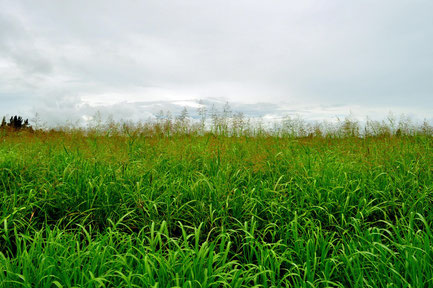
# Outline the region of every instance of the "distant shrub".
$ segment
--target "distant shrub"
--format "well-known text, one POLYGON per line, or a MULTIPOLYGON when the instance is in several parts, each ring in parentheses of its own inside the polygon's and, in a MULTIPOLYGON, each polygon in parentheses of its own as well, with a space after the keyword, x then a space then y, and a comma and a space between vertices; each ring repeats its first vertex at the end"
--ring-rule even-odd
POLYGON ((15 115, 10 118, 9 122, 6 121, 6 117, 3 117, 0 127, 0 128, 4 128, 8 127, 14 130, 28 129, 32 129, 32 128, 29 123, 28 119, 25 119, 25 120, 20 116, 15 115))

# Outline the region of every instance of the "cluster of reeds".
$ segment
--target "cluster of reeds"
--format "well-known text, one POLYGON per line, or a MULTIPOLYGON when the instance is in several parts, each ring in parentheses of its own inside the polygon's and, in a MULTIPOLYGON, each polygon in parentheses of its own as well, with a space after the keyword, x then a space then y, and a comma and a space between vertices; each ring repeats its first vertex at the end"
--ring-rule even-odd
POLYGON ((0 135, 0 287, 429 287, 433 285, 433 140, 430 125, 416 126, 372 121, 362 124, 352 120, 320 125, 295 119, 287 119, 278 127, 258 128, 243 118, 226 117, 224 122, 194 121, 186 117, 169 120, 162 117, 152 124, 100 123, 84 128, 6 132, 0 135))
MULTIPOLYGON (((299 116, 286 116, 282 118, 266 121, 260 117, 247 117, 241 112, 233 112, 227 103, 220 112, 215 106, 208 112, 204 106, 200 108, 191 116, 185 107, 178 116, 173 117, 171 112, 160 111, 154 118, 139 122, 125 121, 116 121, 110 116, 105 119, 98 112, 85 123, 70 123, 60 126, 48 128, 36 123, 35 128, 43 132, 50 130, 54 132, 79 133, 86 135, 98 135, 127 136, 132 134, 149 137, 154 136, 177 136, 181 135, 200 136, 211 134, 221 136, 251 137, 264 136, 297 138, 308 137, 342 138, 347 137, 370 137, 413 136, 420 135, 433 136, 433 125, 426 120, 420 123, 413 121, 408 116, 402 115, 398 118, 391 114, 383 121, 368 119, 360 120, 349 115, 342 119, 337 118, 325 121, 308 121, 299 116)), ((1 127, 13 127, 15 131, 28 127, 32 133, 33 129, 29 124, 28 120, 23 121, 22 117, 15 116, 7 123, 4 116, 1 127)))

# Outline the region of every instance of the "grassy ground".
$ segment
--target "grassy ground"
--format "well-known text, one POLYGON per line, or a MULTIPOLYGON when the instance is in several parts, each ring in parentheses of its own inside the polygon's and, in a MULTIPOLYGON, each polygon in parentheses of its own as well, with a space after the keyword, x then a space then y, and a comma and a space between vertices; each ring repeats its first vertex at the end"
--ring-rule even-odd
POLYGON ((260 137, 194 136, 182 135, 166 137, 118 136, 85 136, 81 133, 10 133, 0 137, 0 287, 288 287, 433 287, 433 140, 431 136, 397 136, 328 138, 324 137, 295 138, 266 136, 260 137))

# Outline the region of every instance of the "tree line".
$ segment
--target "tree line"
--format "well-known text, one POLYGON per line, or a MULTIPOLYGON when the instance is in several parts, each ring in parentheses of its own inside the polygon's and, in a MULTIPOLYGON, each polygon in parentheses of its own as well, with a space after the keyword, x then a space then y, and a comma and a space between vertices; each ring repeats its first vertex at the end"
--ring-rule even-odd
POLYGON ((4 128, 8 127, 15 130, 28 129, 32 129, 32 128, 29 123, 28 119, 25 119, 25 120, 20 116, 15 115, 15 116, 10 117, 9 121, 6 121, 6 117, 4 116, 1 123, 0 128, 4 128))

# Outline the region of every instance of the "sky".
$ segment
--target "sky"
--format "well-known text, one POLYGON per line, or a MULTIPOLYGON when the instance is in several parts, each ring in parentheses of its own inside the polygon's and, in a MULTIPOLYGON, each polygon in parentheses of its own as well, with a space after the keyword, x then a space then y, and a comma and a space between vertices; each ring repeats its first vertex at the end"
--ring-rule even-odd
POLYGON ((360 1, 334 0, 278 1, 235 0, 80 1, 10 1, 0 0, 0 115, 20 115, 31 118, 37 113, 41 119, 50 125, 61 125, 66 122, 85 122, 97 112, 118 119, 137 121, 151 119, 161 110, 170 111, 176 116, 185 106, 193 117, 200 105, 221 107, 227 102, 236 110, 252 117, 276 118, 286 116, 299 115, 304 118, 318 120, 346 116, 380 118, 392 113, 396 115, 404 114, 416 120, 433 120, 433 1, 429 0, 368 0, 360 1))

